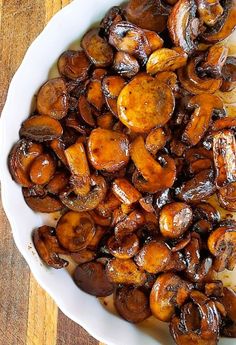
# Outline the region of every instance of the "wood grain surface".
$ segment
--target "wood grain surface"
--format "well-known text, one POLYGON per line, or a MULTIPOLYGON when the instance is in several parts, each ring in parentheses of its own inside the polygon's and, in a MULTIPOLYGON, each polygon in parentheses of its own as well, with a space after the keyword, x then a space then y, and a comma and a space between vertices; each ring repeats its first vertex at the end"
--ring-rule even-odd
MULTIPOLYGON (((53 301, 41 288, 33 278, 26 263, 18 251, 13 241, 10 227, 0 203, 0 206, 0 316, 0 345, 98 345, 99 343, 94 339, 82 328, 67 318, 57 307, 53 301)), ((2 110, 6 97, 9 84, 27 49, 31 43, 43 29, 46 24, 55 13, 72 1, 69 0, 0 0, 0 68, 1 72, 0 83, 0 113, 2 110)))

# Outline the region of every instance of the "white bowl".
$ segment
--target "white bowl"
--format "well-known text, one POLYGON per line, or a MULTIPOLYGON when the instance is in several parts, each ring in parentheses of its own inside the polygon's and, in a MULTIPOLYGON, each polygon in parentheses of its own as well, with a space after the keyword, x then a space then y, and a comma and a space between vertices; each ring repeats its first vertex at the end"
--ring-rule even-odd
MULTIPOLYGON (((167 325, 152 319, 146 321, 140 326, 132 325, 106 310, 101 305, 97 299, 83 292, 77 288, 67 271, 50 269, 41 263, 32 243, 31 236, 32 229, 43 224, 45 220, 42 216, 33 212, 25 203, 19 186, 12 180, 7 167, 7 157, 12 146, 18 139, 18 132, 22 121, 28 117, 30 110, 33 96, 37 91, 41 84, 47 80, 49 71, 61 53, 73 42, 77 40, 87 31, 90 26, 101 19, 109 8, 117 4, 120 0, 76 0, 56 14, 43 31, 29 48, 21 65, 11 82, 6 103, 0 121, 0 173, 2 185, 2 202, 11 226, 16 245, 24 257, 37 281, 51 296, 62 311, 71 319, 82 326, 94 337, 108 345, 141 345, 145 344, 152 345, 169 345, 174 344, 169 334, 167 325)), ((235 339, 221 339, 220 345, 235 345, 235 339)))

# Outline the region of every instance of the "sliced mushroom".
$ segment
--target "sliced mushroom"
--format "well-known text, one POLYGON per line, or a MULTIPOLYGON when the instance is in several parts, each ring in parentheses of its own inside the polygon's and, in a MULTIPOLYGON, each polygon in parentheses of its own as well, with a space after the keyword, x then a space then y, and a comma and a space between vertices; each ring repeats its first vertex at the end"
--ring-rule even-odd
POLYGON ((224 118, 216 119, 212 125, 212 129, 213 133, 216 132, 226 129, 230 129, 235 130, 236 128, 236 118, 226 117, 224 118))
POLYGON ((34 230, 33 235, 33 241, 36 249, 40 257, 47 265, 52 267, 56 269, 59 269, 67 266, 69 262, 65 260, 60 258, 58 254, 65 254, 67 253, 60 245, 55 234, 55 229, 51 227, 45 225, 34 230))
POLYGON ((188 109, 194 109, 192 116, 185 129, 182 137, 183 141, 190 145, 194 145, 198 144, 203 137, 209 127, 212 116, 215 111, 220 112, 224 112, 224 107, 223 103, 217 96, 203 93, 199 95, 193 96, 188 103, 188 109))
POLYGON ((121 122, 133 131, 138 132, 148 132, 153 128, 157 126, 160 127, 164 125, 170 118, 173 112, 174 106, 174 98, 171 90, 165 83, 160 83, 154 78, 144 73, 137 76, 123 88, 118 98, 118 114, 121 122))
POLYGON ((112 48, 105 39, 102 38, 99 34, 99 28, 94 28, 96 29, 92 29, 86 33, 82 39, 81 44, 82 47, 92 63, 97 67, 106 67, 112 64, 113 58, 113 52, 112 48))
POLYGON ((113 127, 114 123, 114 119, 115 119, 112 113, 108 111, 97 118, 97 123, 98 127, 103 128, 101 129, 106 129, 111 130, 113 127))
POLYGON ((63 76, 72 80, 78 81, 79 82, 85 80, 88 75, 88 72, 91 64, 83 50, 79 51, 67 50, 69 51, 66 51, 59 57, 58 64, 59 73, 63 76))
POLYGON ((225 63, 222 69, 222 76, 223 80, 222 85, 220 89, 221 91, 226 92, 233 90, 236 86, 236 57, 231 56, 227 58, 225 63))
POLYGON ((14 180, 19 184, 24 187, 32 187, 32 181, 30 180, 29 171, 33 161, 43 152, 43 148, 41 144, 38 144, 28 140, 22 139, 17 142, 13 147, 9 155, 8 160, 8 164, 11 175, 14 180))
POLYGON ((216 189, 216 187, 214 181, 214 175, 213 171, 208 169, 209 170, 205 170, 201 171, 197 174, 191 179, 185 182, 181 185, 181 187, 176 190, 176 195, 179 199, 189 203, 196 203, 208 198, 210 196, 215 193, 216 189))
POLYGON ((146 67, 147 73, 151 74, 155 74, 159 72, 168 71, 173 71, 179 68, 184 66, 187 62, 187 58, 188 56, 184 51, 183 49, 179 48, 170 49, 166 48, 162 48, 153 52, 148 59, 146 67))
POLYGON ((135 261, 138 266, 142 269, 150 273, 156 274, 161 272, 164 271, 168 263, 170 262, 171 258, 171 252, 167 245, 163 243, 155 241, 151 241, 150 243, 144 245, 137 255, 135 257, 135 261))
POLYGON ((74 195, 72 190, 70 188, 63 191, 60 195, 60 199, 63 204, 70 209, 79 212, 94 210, 105 197, 107 191, 107 187, 105 179, 101 176, 92 175, 90 180, 91 184, 91 190, 88 194, 84 196, 78 195, 74 195))
POLYGON ((67 171, 59 170, 58 170, 53 177, 49 182, 46 187, 47 192, 51 194, 58 195, 66 188, 69 182, 69 178, 67 173, 65 172, 67 171))
POLYGON ((58 139, 55 139, 50 142, 50 146, 51 148, 62 163, 66 166, 68 165, 67 160, 64 152, 65 148, 65 146, 62 140, 58 139))
POLYGON ((236 182, 236 144, 234 135, 232 131, 228 130, 222 130, 222 131, 215 133, 213 137, 213 146, 214 162, 216 173, 216 178, 215 182, 218 187, 223 187, 227 185, 232 182, 236 182))
POLYGON ((96 256, 96 253, 93 251, 86 249, 84 249, 78 252, 72 253, 70 255, 73 260, 79 265, 92 261, 93 261, 96 256))
POLYGON ((34 196, 33 197, 27 188, 23 188, 23 193, 24 199, 26 203, 33 211, 43 213, 53 213, 59 211, 60 211, 65 207, 61 201, 55 196, 51 195, 47 195, 39 196, 38 195, 34 196))
POLYGON ((48 116, 44 115, 36 115, 27 119, 22 123, 20 131, 20 136, 24 137, 28 139, 38 141, 40 142, 52 140, 60 137, 63 133, 63 129, 59 121, 48 116))
POLYGON ((136 287, 127 286, 123 287, 119 287, 115 290, 114 299, 114 304, 119 315, 126 320, 132 323, 138 323, 148 318, 151 314, 148 297, 144 289, 136 287))
POLYGON ((222 69, 226 61, 228 53, 228 48, 224 46, 214 45, 209 48, 205 61, 201 63, 201 64, 197 69, 201 76, 209 76, 213 78, 220 78, 222 75, 222 69))
POLYGON ((124 134, 114 131, 98 128, 91 132, 88 142, 88 153, 90 161, 94 168, 98 170, 105 170, 109 172, 114 172, 119 170, 127 164, 129 159, 129 143, 128 138, 124 134))
POLYGON ((145 35, 148 41, 151 51, 152 52, 153 52, 158 49, 162 48, 164 43, 163 39, 154 31, 146 30, 144 30, 145 35))
POLYGON ((152 288, 150 296, 150 307, 153 315, 158 319, 162 321, 167 322, 171 320, 171 318, 175 311, 175 307, 181 307, 189 297, 191 289, 192 289, 192 285, 175 274, 173 273, 162 273, 157 279, 152 288))
POLYGON ((225 322, 221 330, 223 332, 221 332, 223 336, 235 338, 236 334, 236 293, 232 288, 224 287, 223 292, 223 296, 220 300, 220 301, 224 306, 225 307, 228 320, 224 320, 225 322))
POLYGON ((146 274, 138 269, 137 265, 131 260, 133 259, 124 259, 112 258, 108 263, 106 267, 106 271, 108 278, 112 283, 116 284, 135 285, 140 286, 144 284, 146 280, 146 274))
POLYGON ((164 206, 161 210, 159 220, 160 231, 164 237, 172 238, 177 238, 181 236, 189 227, 192 221, 192 218, 193 214, 191 208, 187 204, 180 202, 174 202, 164 206))
POLYGON ((192 53, 196 48, 195 40, 199 34, 199 30, 200 22, 196 15, 197 8, 194 0, 180 0, 172 8, 168 18, 168 28, 170 36, 175 46, 180 46, 184 51, 188 53, 192 53))
POLYGON ((134 232, 135 231, 143 225, 145 224, 145 218, 142 212, 138 211, 139 210, 134 210, 134 211, 127 215, 127 216, 122 215, 122 217, 123 219, 116 224, 115 229, 115 235, 118 240, 123 238, 124 236, 134 232))
POLYGON ((155 128, 149 133, 146 139, 146 147, 150 153, 154 155, 155 156, 159 150, 161 150, 165 145, 167 141, 167 136, 165 132, 162 128, 155 128))
POLYGON ((194 207, 194 218, 198 220, 202 220, 205 219, 209 221, 210 223, 217 224, 220 220, 220 216, 219 212, 215 207, 210 204, 205 202, 201 202, 194 207))
POLYGON ((123 16, 123 10, 122 8, 118 6, 115 6, 111 8, 110 9, 102 20, 100 24, 100 27, 105 35, 108 36, 109 34, 110 29, 112 25, 121 21, 124 19, 123 16))
POLYGON ((236 210, 236 183, 234 182, 233 182, 224 187, 218 189, 217 193, 219 204, 220 202, 221 207, 229 211, 235 212, 236 210))
POLYGON ((223 285, 222 281, 218 280, 213 280, 215 281, 207 282, 205 285, 205 295, 209 297, 211 296, 218 297, 222 297, 224 295, 223 290, 223 285))
MULTIPOLYGON (((78 110, 79 114, 85 123, 93 127, 95 126, 95 122, 92 111, 92 108, 87 99, 85 95, 80 95, 79 99, 78 100, 78 110)), ((103 98, 102 100, 102 107, 103 105, 103 98)))
POLYGON ((208 239, 208 248, 215 258, 214 259, 214 268, 217 272, 221 272, 226 268, 229 270, 233 270, 236 264, 236 225, 233 221, 232 223, 224 226, 219 227, 211 233, 208 239))
POLYGON ((175 181, 176 173, 176 169, 175 164, 173 159, 167 156, 163 156, 164 167, 157 161, 153 158, 151 154, 147 150, 143 138, 139 135, 132 143, 130 148, 131 158, 139 172, 142 176, 142 180, 138 179, 137 175, 133 177, 133 182, 136 188, 139 190, 147 192, 154 193, 160 190, 171 187, 175 181))
POLYGON ((224 10, 223 14, 222 14, 214 25, 207 28, 207 30, 203 32, 204 33, 200 36, 208 43, 216 43, 220 41, 221 41, 229 36, 235 28, 236 24, 235 18, 236 16, 236 1, 234 0, 223 0, 222 2, 221 0, 221 5, 224 10))
POLYGON ((112 185, 112 190, 113 192, 121 202, 125 204, 130 205, 136 202, 140 199, 141 195, 138 191, 127 179, 123 178, 119 178, 115 180, 114 181, 112 185))
POLYGON ((62 246, 67 249, 71 252, 76 252, 86 248, 89 243, 95 234, 95 228, 93 220, 89 214, 85 212, 75 212, 69 211, 60 218, 57 224, 56 229, 56 234, 59 241, 62 246))
POLYGON ((65 81, 61 78, 56 78, 48 81, 41 87, 38 93, 37 98, 37 109, 40 115, 47 115, 55 119, 59 120, 66 116, 68 111, 69 105, 69 97, 68 95, 65 81))
POLYGON ((104 78, 102 82, 102 87, 104 95, 109 98, 116 99, 117 99, 120 93, 124 86, 125 86, 126 82, 122 77, 118 76, 108 76, 104 78))
POLYGON ((208 26, 214 26, 220 18, 224 11, 223 7, 221 5, 219 0, 197 0, 196 2, 198 10, 199 15, 201 20, 208 26))
POLYGON ((91 295, 99 297, 103 297, 108 296, 112 294, 114 288, 112 283, 110 283, 106 275, 105 268, 103 264, 99 262, 91 261, 93 262, 88 262, 78 266, 75 270, 73 276, 75 282, 78 287, 85 292, 91 295))
POLYGON ((117 240, 115 236, 110 237, 107 244, 109 250, 111 254, 117 258, 122 259, 128 259, 133 257, 138 252, 139 248, 139 240, 136 234, 132 233, 134 234, 129 234, 118 240, 117 240))
POLYGON ((56 163, 52 156, 50 154, 44 153, 46 154, 42 154, 35 158, 31 165, 29 175, 30 173, 30 178, 33 183, 39 185, 43 185, 47 183, 51 180, 55 173, 56 169, 56 163))
POLYGON ((91 80, 88 85, 87 88, 87 98, 88 102, 92 105, 100 112, 105 104, 105 100, 102 89, 102 84, 101 80, 91 80))
POLYGON ((129 54, 122 51, 119 51, 115 53, 113 64, 113 68, 115 72, 123 77, 131 78, 135 76, 139 71, 140 67, 138 62, 137 59, 129 54))
POLYGON ((120 201, 114 194, 111 190, 109 190, 104 200, 100 202, 96 210, 100 215, 104 217, 108 217, 111 216, 112 212, 119 207, 121 203, 120 201))
POLYGON ((151 213, 155 212, 155 210, 153 206, 153 196, 149 194, 146 194, 148 195, 142 197, 142 198, 139 199, 139 202, 141 206, 146 212, 150 212, 151 213))

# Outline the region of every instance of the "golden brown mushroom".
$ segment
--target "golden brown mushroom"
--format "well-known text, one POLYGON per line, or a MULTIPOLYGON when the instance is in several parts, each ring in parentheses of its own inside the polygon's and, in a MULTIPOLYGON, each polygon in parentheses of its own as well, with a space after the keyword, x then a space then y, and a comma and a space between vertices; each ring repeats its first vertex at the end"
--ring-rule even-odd
POLYGON ((106 97, 114 99, 117 99, 120 93, 124 86, 125 86, 126 82, 121 76, 107 76, 103 78, 102 85, 103 92, 106 97))
POLYGON ((221 5, 219 0, 197 0, 196 2, 198 10, 199 15, 201 20, 208 26, 214 26, 216 23, 220 18, 224 11, 223 7, 221 5))
POLYGON ((121 259, 128 259, 133 257, 138 252, 139 248, 139 240, 136 234, 132 234, 124 235, 124 237, 120 239, 117 240, 115 236, 110 237, 107 244, 109 252, 115 257, 121 259))
POLYGON ((138 210, 135 210, 126 216, 122 215, 122 220, 121 220, 116 224, 115 229, 115 235, 117 239, 119 239, 128 234, 132 233, 145 224, 145 218, 142 212, 138 210))
POLYGON ((69 50, 67 51, 66 51, 59 57, 58 62, 58 68, 59 72, 62 76, 79 82, 84 80, 87 78, 89 69, 91 65, 91 64, 84 51, 77 51, 69 50))
POLYGON ((56 163, 52 156, 49 154, 45 153, 38 156, 32 163, 30 169, 30 178, 33 183, 39 185, 43 185, 47 183, 51 180, 55 173, 56 169, 56 163))
POLYGON ((209 48, 205 61, 201 63, 201 64, 197 69, 201 76, 209 76, 214 78, 220 78, 222 75, 222 69, 226 61, 228 52, 228 48, 224 46, 214 45, 209 48))
POLYGON ((230 56, 226 59, 226 61, 222 69, 222 75, 223 81, 220 90, 224 92, 225 92, 233 90, 236 86, 236 57, 230 56))
POLYGON ((32 195, 32 194, 30 190, 31 189, 23 188, 23 193, 24 199, 26 203, 33 211, 43 213, 52 213, 63 210, 65 207, 61 201, 54 195, 46 194, 41 195, 43 196, 37 195, 32 195))
POLYGON ((113 63, 113 68, 115 72, 123 77, 131 78, 135 76, 139 72, 140 66, 137 60, 134 56, 132 56, 129 54, 122 51, 119 51, 115 53, 115 55, 113 63))
POLYGON ((139 192, 127 179, 123 178, 119 178, 115 180, 114 181, 112 185, 112 190, 113 192, 120 201, 125 204, 130 205, 136 202, 140 199, 141 195, 139 192))
POLYGON ((224 287, 223 292, 223 296, 220 300, 220 301, 224 306, 226 310, 227 317, 221 330, 222 335, 228 337, 235 338, 236 336, 236 293, 232 288, 224 287))

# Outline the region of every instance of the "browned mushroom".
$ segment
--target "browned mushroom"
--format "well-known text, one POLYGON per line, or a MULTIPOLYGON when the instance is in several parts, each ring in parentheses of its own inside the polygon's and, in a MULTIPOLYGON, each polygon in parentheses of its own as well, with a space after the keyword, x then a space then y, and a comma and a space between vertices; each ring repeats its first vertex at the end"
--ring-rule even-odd
POLYGON ((213 146, 214 162, 216 173, 216 177, 215 182, 218 187, 223 187, 232 182, 236 182, 236 144, 234 134, 231 130, 224 130, 215 133, 213 137, 213 146))
POLYGON ((123 10, 122 8, 118 6, 113 6, 115 7, 110 8, 108 12, 107 12, 105 16, 102 20, 100 24, 100 28, 101 28, 103 33, 108 36, 109 34, 110 29, 112 25, 121 21, 124 19, 123 16, 123 10))
POLYGON ((201 63, 201 64, 197 69, 201 76, 209 76, 213 78, 220 78, 222 75, 222 69, 226 61, 228 52, 228 48, 224 46, 223 46, 214 45, 209 48, 205 61, 201 63))
POLYGON ((215 281, 207 282, 205 285, 205 295, 209 297, 211 296, 218 297, 222 297, 223 295, 223 285, 222 281, 218 280, 213 280, 215 281))
POLYGON ((43 152, 43 148, 41 144, 34 143, 28 140, 22 139, 17 142, 13 147, 9 155, 8 162, 9 169, 12 177, 17 183, 24 187, 28 187, 32 186, 32 181, 30 180, 29 171, 33 161, 43 152))
POLYGON ((44 225, 44 226, 37 228, 33 233, 33 241, 36 249, 40 257, 47 265, 52 267, 58 269, 65 267, 69 264, 67 261, 61 258, 60 258, 58 254, 65 254, 67 253, 60 245, 55 234, 55 229, 51 227, 44 225))
POLYGON ((167 322, 171 320, 171 318, 175 311, 175 307, 181 307, 183 303, 187 300, 190 294, 191 288, 192 290, 192 285, 175 274, 173 273, 162 273, 157 279, 155 283, 152 288, 150 296, 150 307, 153 315, 159 320, 167 322))
POLYGON ((161 150, 165 145, 167 141, 167 136, 163 128, 155 128, 149 133, 146 139, 146 143, 145 144, 148 151, 155 156, 159 150, 161 150))
POLYGON ((105 268, 103 264, 99 262, 92 261, 79 265, 75 270, 73 276, 75 282, 78 287, 82 290, 87 293, 98 297, 102 297, 111 295, 114 289, 113 284, 110 283, 106 275, 105 268))
POLYGON ((116 99, 117 99, 120 93, 124 86, 125 86, 126 82, 122 77, 118 76, 108 76, 104 78, 102 82, 102 87, 104 95, 109 98, 116 99))
POLYGON ((47 192, 51 194, 58 195, 66 188, 69 182, 69 178, 67 173, 66 172, 66 171, 61 170, 57 170, 57 171, 53 177, 49 182, 46 187, 47 192))
POLYGON ((177 238, 181 236, 189 227, 192 221, 192 216, 193 214, 191 208, 187 204, 180 202, 174 202, 164 206, 161 210, 159 220, 160 231, 164 237, 173 238, 177 238))
POLYGON ((171 259, 171 252, 167 245, 161 242, 154 241, 150 241, 152 242, 145 244, 139 252, 135 257, 135 261, 138 266, 148 272, 156 274, 165 270, 165 268, 171 259))
POLYGON ((72 252, 81 251, 79 250, 85 249, 95 234, 95 228, 93 220, 89 214, 85 212, 80 212, 82 213, 77 212, 69 211, 61 217, 56 227, 56 234, 59 241, 62 246, 72 252))
POLYGON ((138 62, 137 59, 129 54, 122 51, 119 51, 115 53, 115 55, 113 63, 113 68, 115 72, 123 77, 131 78, 135 76, 139 71, 140 67, 138 62))
POLYGON ((222 75, 223 81, 220 90, 224 92, 230 91, 234 89, 236 86, 236 57, 231 56, 227 58, 225 63, 222 69, 222 75))
POLYGON ((30 190, 26 188, 23 188, 23 193, 24 199, 26 203, 30 208, 36 212, 45 213, 53 213, 59 211, 66 207, 63 204, 56 196, 44 194, 42 196, 36 195, 30 195, 32 194, 30 190))
POLYGON ((198 10, 199 15, 201 20, 208 26, 214 26, 216 23, 220 18, 224 11, 223 7, 221 5, 219 0, 197 0, 196 2, 198 10))
POLYGON ((113 192, 120 201, 125 204, 130 205, 133 203, 137 202, 140 199, 141 195, 138 191, 127 179, 123 178, 119 178, 115 180, 114 181, 112 185, 112 190, 113 192))
POLYGON ((138 132, 148 132, 153 128, 157 126, 160 127, 164 125, 170 118, 173 112, 174 106, 174 98, 171 90, 165 83, 160 83, 154 78, 144 73, 137 76, 123 88, 118 98, 118 113, 120 121, 133 131, 138 132))
POLYGON ((66 116, 68 111, 69 105, 69 97, 68 95, 65 81, 61 78, 56 78, 48 81, 41 87, 38 93, 37 98, 37 109, 40 115, 47 115, 58 120, 59 120, 66 116))
POLYGON ((103 128, 101 129, 106 129, 111 130, 113 127, 115 118, 114 118, 113 114, 109 111, 108 111, 97 118, 97 123, 98 127, 103 128))
POLYGON ((78 252, 72 253, 70 255, 73 260, 79 265, 89 262, 94 260, 96 256, 96 253, 93 251, 86 249, 84 249, 78 252))
POLYGON ((119 170, 127 164, 129 159, 129 143, 128 138, 124 134, 114 131, 97 128, 91 132, 88 142, 88 153, 90 161, 94 168, 98 170, 105 170, 109 172, 114 172, 119 170))
POLYGON ((106 40, 102 38, 99 34, 99 29, 95 28, 96 29, 92 29, 86 33, 82 39, 81 44, 82 47, 92 63, 97 67, 106 67, 112 64, 113 58, 113 52, 112 47, 108 44, 106 40))
POLYGON ((194 0, 179 0, 174 6, 171 10, 170 14, 168 18, 168 25, 169 33, 173 42, 175 46, 179 46, 188 53, 192 53, 196 47, 195 40, 199 34, 199 30, 200 22, 196 15, 197 8, 194 0))
POLYGON ((68 165, 67 161, 64 150, 65 150, 65 146, 63 142, 59 139, 55 139, 51 141, 50 144, 51 149, 55 152, 56 155, 62 163, 66 166, 68 165))
POLYGON ((60 194, 60 199, 63 204, 70 209, 79 212, 94 210, 105 197, 107 191, 107 187, 105 179, 101 176, 92 175, 90 180, 91 184, 91 191, 87 194, 83 196, 81 195, 75 195, 73 194, 73 190, 69 189, 67 189, 60 194))
POLYGON ((111 216, 112 212, 119 207, 121 203, 120 201, 114 194, 111 190, 109 190, 104 200, 100 202, 96 210, 98 213, 99 214, 104 217, 108 217, 111 216))
POLYGON ((224 287, 223 291, 223 295, 220 301, 224 306, 226 310, 227 320, 223 320, 225 321, 223 326, 221 330, 221 332, 223 336, 235 338, 236 336, 236 293, 232 288, 224 287))
POLYGON ((174 315, 171 321, 170 326, 170 332, 173 338, 177 345, 186 345, 190 344, 201 345, 216 345, 218 341, 219 335, 220 317, 215 304, 214 301, 208 298, 202 293, 197 291, 193 291, 190 295, 193 302, 189 302, 182 306, 180 315, 174 315))
POLYGON ((138 211, 139 210, 134 210, 134 211, 127 215, 128 216, 124 215, 122 217, 123 219, 118 222, 115 227, 115 235, 117 239, 120 239, 124 237, 124 236, 134 232, 135 231, 140 227, 145 224, 145 218, 142 212, 138 211))
POLYGON ((133 284, 139 286, 140 284, 140 286, 144 284, 146 280, 146 274, 138 269, 137 265, 131 260, 133 259, 126 259, 112 258, 108 263, 106 267, 106 271, 108 278, 112 283, 117 284, 122 284, 129 285, 133 284))
POLYGON ((124 287, 119 287, 115 290, 114 297, 114 304, 119 315, 126 320, 133 323, 138 323, 148 318, 151 314, 149 303, 148 296, 145 290, 139 287, 126 286, 124 287))
POLYGON ((214 256, 214 268, 217 272, 221 272, 226 268, 229 270, 233 270, 236 264, 236 223, 232 221, 228 224, 220 226, 211 233, 208 239, 208 246, 209 250, 214 256))
POLYGON ((215 207, 210 204, 205 202, 201 202, 194 207, 194 212, 193 212, 195 220, 196 219, 201 220, 205 219, 209 221, 210 223, 217 224, 220 220, 220 216, 219 212, 215 207))
POLYGON ((224 11, 223 13, 218 19, 214 25, 215 26, 209 27, 205 30, 201 36, 207 43, 216 43, 224 39, 230 35, 235 28, 236 24, 235 18, 236 16, 236 1, 234 0, 223 0, 222 2, 221 0, 221 5, 224 11))
POLYGON ((87 88, 87 101, 92 105, 100 112, 105 104, 105 100, 102 89, 102 84, 101 80, 91 80, 88 85, 87 88))
POLYGON ((40 154, 32 163, 30 169, 30 178, 33 183, 38 185, 42 185, 48 183, 54 175, 56 170, 56 163, 52 156, 49 154, 40 154))
POLYGON ((133 257, 138 252, 139 248, 139 240, 136 234, 129 234, 118 240, 117 240, 115 236, 110 237, 107 244, 109 252, 114 256, 120 259, 128 259, 133 257))
POLYGON ((144 30, 145 35, 148 41, 151 51, 152 52, 153 52, 158 49, 162 48, 164 43, 163 39, 154 31, 146 30, 144 30))
POLYGON ((29 118, 25 120, 22 124, 20 131, 20 135, 28 139, 38 141, 40 142, 52 140, 60 137, 63 133, 63 129, 59 121, 48 116, 44 115, 37 115, 29 118))
POLYGON ((77 51, 69 50, 67 51, 66 51, 59 57, 58 64, 59 73, 63 76, 65 77, 79 82, 85 80, 88 74, 89 69, 91 64, 86 55, 83 51, 77 51))
MULTIPOLYGON (((92 127, 95 126, 95 122, 92 111, 92 108, 87 99, 85 95, 81 94, 78 100, 78 110, 79 114, 85 123, 92 127)), ((103 100, 101 101, 103 102, 103 100)), ((101 104, 103 105, 103 103, 101 104)), ((91 102, 91 99, 90 100, 91 102)))
POLYGON ((144 29, 152 30, 153 31, 160 32, 164 30, 166 26, 167 18, 170 8, 166 3, 159 0, 130 0, 127 5, 125 9, 125 13, 128 20, 133 23, 144 29))
POLYGON ((234 182, 233 182, 224 187, 218 189, 217 193, 219 204, 220 202, 221 207, 227 210, 235 212, 236 210, 236 183, 234 182))

